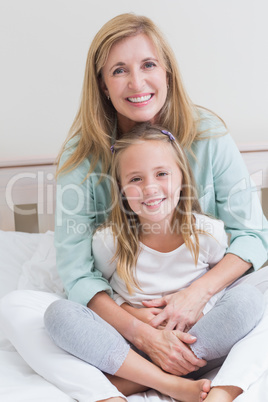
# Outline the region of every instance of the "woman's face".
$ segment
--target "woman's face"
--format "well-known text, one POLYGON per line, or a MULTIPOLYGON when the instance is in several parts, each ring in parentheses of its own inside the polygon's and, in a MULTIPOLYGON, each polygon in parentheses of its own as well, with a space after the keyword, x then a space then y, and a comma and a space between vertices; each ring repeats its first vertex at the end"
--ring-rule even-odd
POLYGON ((143 122, 148 121, 154 123, 159 112, 165 103, 167 95, 167 75, 165 69, 160 63, 156 49, 151 39, 143 33, 138 35, 124 39, 113 45, 111 49, 107 60, 102 70, 102 76, 103 80, 102 85, 105 93, 110 99, 117 112, 119 126, 123 132, 127 132, 138 122, 143 122))

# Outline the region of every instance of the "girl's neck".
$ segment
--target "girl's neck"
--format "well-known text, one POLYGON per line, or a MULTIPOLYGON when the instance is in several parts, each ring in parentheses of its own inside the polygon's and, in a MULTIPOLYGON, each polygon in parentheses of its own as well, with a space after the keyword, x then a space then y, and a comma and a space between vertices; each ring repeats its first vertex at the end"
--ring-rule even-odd
POLYGON ((141 229, 139 238, 142 243, 150 248, 163 253, 170 252, 176 249, 181 246, 184 242, 182 235, 175 230, 174 230, 169 226, 164 229, 164 228, 155 224, 150 227, 146 227, 144 224, 141 229))

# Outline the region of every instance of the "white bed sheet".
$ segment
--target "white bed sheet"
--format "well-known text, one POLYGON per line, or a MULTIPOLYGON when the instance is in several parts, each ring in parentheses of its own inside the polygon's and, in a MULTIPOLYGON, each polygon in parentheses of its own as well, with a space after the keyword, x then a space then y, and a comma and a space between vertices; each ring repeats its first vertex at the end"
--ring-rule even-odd
MULTIPOLYGON (((13 232, 6 232, 0 231, 0 254, 1 258, 0 267, 0 298, 15 289, 26 289, 39 290, 58 294, 59 296, 63 296, 63 290, 61 282, 57 275, 55 265, 55 252, 53 244, 53 232, 48 232, 45 234, 32 234, 13 232)), ((34 372, 5 337, 3 329, 0 326, 0 400, 7 402, 33 401, 66 402, 75 401, 72 398, 47 381, 42 377, 34 372)), ((241 395, 235 400, 238 402, 268 402, 268 372, 266 372, 257 382, 250 387, 248 391, 241 395)), ((170 402, 174 399, 159 394, 158 392, 152 390, 145 393, 138 394, 127 398, 129 402, 159 402, 161 401, 170 402)), ((264 349, 267 355, 268 360, 267 345, 264 349)))
MULTIPOLYGON (((0 400, 5 402, 40 401, 63 402, 73 402, 72 398, 65 394, 56 387, 34 372, 18 353, 8 339, 6 339, 2 328, 0 326, 0 400)), ((46 234, 33 234, 14 232, 6 232, 0 231, 0 299, 6 294, 18 288, 19 279, 22 275, 22 268, 25 263, 30 261, 38 246, 46 237, 46 234)))

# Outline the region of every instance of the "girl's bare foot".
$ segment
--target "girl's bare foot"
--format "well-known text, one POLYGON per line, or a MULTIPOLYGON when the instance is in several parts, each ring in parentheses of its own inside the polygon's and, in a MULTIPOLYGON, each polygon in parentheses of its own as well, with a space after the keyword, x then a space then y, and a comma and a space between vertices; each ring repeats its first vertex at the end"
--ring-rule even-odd
POLYGON ((126 400, 120 397, 112 397, 114 398, 104 399, 106 400, 96 401, 99 402, 124 402, 122 401, 126 402, 124 401, 126 400))
POLYGON ((208 395, 206 402, 231 402, 235 400, 235 398, 239 396, 243 391, 241 388, 234 386, 218 386, 212 388, 208 395))
POLYGON ((148 387, 143 386, 128 380, 115 376, 107 374, 105 374, 106 376, 110 381, 123 395, 128 396, 129 396, 136 393, 143 392, 148 390, 148 387))
POLYGON ((161 392, 170 396, 175 399, 179 400, 183 402, 200 402, 205 400, 210 390, 210 381, 206 379, 195 381, 173 376, 172 380, 166 384, 167 390, 163 389, 161 392))

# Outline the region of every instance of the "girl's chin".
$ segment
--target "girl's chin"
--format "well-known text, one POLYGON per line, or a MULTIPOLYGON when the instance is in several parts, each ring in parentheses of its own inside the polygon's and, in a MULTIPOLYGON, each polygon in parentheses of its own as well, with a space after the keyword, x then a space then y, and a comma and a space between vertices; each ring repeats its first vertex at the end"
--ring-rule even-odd
POLYGON ((147 218, 139 216, 139 220, 141 225, 157 225, 161 226, 165 225, 170 224, 171 220, 171 215, 169 214, 156 214, 158 215, 147 217, 147 218))

